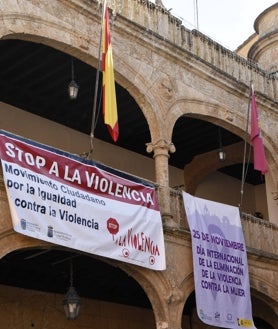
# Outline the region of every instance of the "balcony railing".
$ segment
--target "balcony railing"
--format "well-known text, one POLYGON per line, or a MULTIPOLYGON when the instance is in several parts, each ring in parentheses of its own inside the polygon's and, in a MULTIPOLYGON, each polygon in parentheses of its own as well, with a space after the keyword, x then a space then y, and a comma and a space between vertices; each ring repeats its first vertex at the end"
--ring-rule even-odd
POLYGON ((181 19, 172 15, 170 10, 160 6, 149 0, 139 0, 135 1, 125 0, 112 1, 111 5, 114 11, 146 29, 145 32, 152 36, 169 43, 181 50, 187 51, 200 60, 208 64, 213 66, 215 70, 218 70, 234 79, 238 83, 243 83, 249 86, 251 79, 256 87, 256 91, 265 95, 272 100, 277 100, 278 77, 270 72, 264 70, 251 60, 247 60, 228 49, 223 46, 206 35, 196 30, 191 30, 185 27, 181 19))
POLYGON ((242 225, 246 244, 249 249, 256 250, 259 254, 263 253, 267 253, 275 255, 278 259, 278 226, 269 222, 245 213, 242 213, 241 217, 242 221, 242 225))
MULTIPOLYGON (((242 227, 245 239, 246 246, 250 253, 255 253, 258 255, 260 255, 273 258, 274 257, 278 259, 278 225, 277 225, 245 213, 241 213, 241 219, 242 227)), ((173 218, 177 225, 181 230, 189 231, 189 226, 186 217, 182 196, 181 191, 171 189, 171 211, 173 218)))

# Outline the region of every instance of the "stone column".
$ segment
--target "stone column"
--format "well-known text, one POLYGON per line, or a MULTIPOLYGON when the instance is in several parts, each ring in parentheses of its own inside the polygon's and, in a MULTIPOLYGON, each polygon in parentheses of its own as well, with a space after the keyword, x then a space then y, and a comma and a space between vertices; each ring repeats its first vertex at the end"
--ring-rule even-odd
POLYGON ((170 289, 168 297, 166 295, 164 300, 166 304, 165 308, 167 311, 167 315, 166 319, 163 320, 165 321, 157 321, 156 328, 157 329, 182 329, 181 325, 182 323, 182 315, 184 307, 185 299, 184 301, 184 296, 183 292, 177 287, 175 286, 170 289))
POLYGON ((155 162, 155 167, 156 181, 159 185, 158 190, 158 195, 160 204, 160 208, 163 220, 166 225, 174 225, 173 221, 173 217, 171 213, 170 202, 169 176, 169 170, 168 166, 169 152, 174 153, 175 151, 175 147, 172 142, 164 140, 165 139, 161 139, 153 143, 147 143, 147 152, 149 153, 153 152, 155 154, 153 155, 155 162))

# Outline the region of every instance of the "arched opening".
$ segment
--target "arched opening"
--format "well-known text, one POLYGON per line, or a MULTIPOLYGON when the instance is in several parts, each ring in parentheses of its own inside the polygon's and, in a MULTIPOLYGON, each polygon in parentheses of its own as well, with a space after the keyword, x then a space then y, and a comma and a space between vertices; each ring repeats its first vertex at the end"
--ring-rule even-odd
POLYGON ((209 118, 216 123, 205 121, 199 118, 182 116, 177 121, 174 127, 173 134, 173 141, 176 147, 176 152, 171 156, 170 161, 179 161, 180 168, 184 168, 184 189, 189 193, 199 197, 235 206, 241 205, 241 210, 251 214, 256 217, 268 219, 268 212, 266 196, 264 176, 258 171, 253 169, 252 147, 247 143, 246 151, 244 156, 244 141, 238 136, 218 124, 217 118, 209 118), (226 155, 225 159, 221 161, 218 153, 220 148, 224 150, 226 155), (241 200, 242 179, 244 179, 243 192, 243 199, 241 200), (245 158, 245 171, 243 176, 243 166, 245 158))
MULTIPOLYGON (((70 261, 73 266, 73 284, 81 300, 81 308, 79 317, 75 320, 76 326, 81 325, 90 328, 93 324, 99 327, 109 326, 109 322, 118 323, 118 327, 128 327, 128 322, 132 323, 137 318, 144 322, 146 328, 155 329, 155 321, 150 301, 140 285, 133 278, 117 267, 116 262, 107 263, 102 259, 90 255, 56 248, 45 249, 21 249, 11 252, 0 260, 0 283, 2 311, 9 313, 25 322, 30 321, 30 326, 38 327, 42 326, 46 328, 55 322, 57 328, 67 322, 62 303, 70 283, 70 261), (17 313, 17 306, 21 307, 22 314, 17 313), (32 305, 34 300, 38 305, 32 305)), ((12 316, 2 316, 6 328, 12 325, 12 316)))
POLYGON ((276 327, 277 321, 277 315, 272 307, 272 301, 269 296, 259 292, 251 289, 252 295, 252 303, 254 322, 256 324, 256 328, 259 329, 273 329, 276 327))
MULTIPOLYGON (((195 290, 188 297, 184 306, 183 312, 182 325, 182 329, 212 329, 217 327, 208 325, 202 322, 199 318, 197 314, 196 307, 196 301, 195 290)), ((274 329, 269 320, 274 320, 275 316, 268 306, 264 303, 262 301, 258 301, 255 297, 252 298, 253 314, 253 320, 254 324, 257 329, 274 329), (260 306, 258 307, 258 302, 260 306)), ((224 329, 226 328, 220 327, 218 329, 224 329)))
MULTIPOLYGON (((44 118, 51 120, 85 134, 89 136, 91 131, 96 69, 81 60, 74 58, 74 79, 79 86, 77 99, 71 100, 68 95, 68 86, 71 80, 72 69, 71 64, 72 57, 68 54, 42 44, 14 39, 0 41, 0 50, 3 55, 0 59, 0 73, 1 101, 44 118)), ((120 130, 119 138, 117 145, 147 156, 145 144, 150 141, 150 134, 147 122, 141 110, 126 89, 116 83, 116 89, 120 130)), ((113 143, 104 124, 101 106, 101 88, 102 82, 100 73, 96 119, 95 137, 109 143, 113 143)))
MULTIPOLYGON (((176 152, 169 158, 169 163, 172 164, 179 160, 179 168, 183 169, 185 165, 191 162, 197 155, 213 151, 215 151, 215 156, 218 161, 217 153, 219 146, 219 136, 218 125, 208 121, 190 116, 182 115, 175 123, 173 130, 172 140, 176 148, 176 152)), ((243 141, 240 137, 223 128, 221 129, 222 145, 225 147, 243 141)))
MULTIPOLYGON (((96 77, 96 68, 74 57, 74 78, 79 86, 78 98, 71 100, 68 96, 68 86, 71 80, 71 55, 41 43, 16 39, 6 39, 0 41, 0 50, 2 55, 0 59, 0 88, 1 101, 23 110, 73 129, 84 134, 89 137, 91 128, 94 92, 96 77)), ((99 102, 95 134, 96 138, 107 143, 115 145, 148 158, 152 158, 153 154, 146 151, 146 143, 151 142, 151 135, 148 123, 142 111, 128 90, 116 83, 116 87, 120 133, 119 138, 116 144, 112 141, 104 124, 99 102)), ((172 141, 175 146, 176 150, 169 158, 169 164, 177 171, 181 170, 197 156, 209 152, 215 152, 216 158, 219 147, 218 124, 190 116, 182 116, 176 121, 173 131, 172 141)), ((240 137, 221 127, 223 147, 235 144, 242 140, 240 137)), ((221 170, 230 176, 239 176, 239 170, 235 166, 221 170)), ((258 174, 250 168, 249 172, 250 180, 258 180, 258 174)), ((22 131, 27 122, 22 122, 22 131)), ((87 153, 90 146, 82 150, 87 153)), ((176 179, 173 179, 173 186, 176 186, 176 179)), ((101 97, 101 90, 99 90, 99 101, 101 97)))
POLYGON ((259 317, 254 317, 254 323, 256 324, 256 328, 259 329, 274 329, 274 327, 273 327, 267 322, 259 317))

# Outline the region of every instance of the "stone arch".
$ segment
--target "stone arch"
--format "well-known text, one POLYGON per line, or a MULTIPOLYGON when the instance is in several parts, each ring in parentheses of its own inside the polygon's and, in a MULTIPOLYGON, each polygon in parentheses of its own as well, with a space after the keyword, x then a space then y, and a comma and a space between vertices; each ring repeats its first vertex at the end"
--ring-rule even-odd
POLYGON ((117 266, 129 275, 131 275, 140 285, 145 292, 151 303, 157 325, 157 328, 167 328, 171 318, 168 307, 167 307, 171 302, 176 292, 173 290, 165 276, 162 272, 145 270, 145 268, 132 266, 125 263, 121 263, 117 266))
POLYGON ((182 291, 183 291, 184 298, 184 302, 186 302, 187 299, 194 290, 195 289, 194 282, 194 274, 195 273, 191 272, 187 274, 187 275, 183 280, 180 286, 182 291))
MULTIPOLYGON (((189 164, 184 167, 184 180, 185 190, 194 196, 196 189, 201 181, 207 176, 211 174, 219 169, 223 167, 223 163, 218 160, 214 151, 213 151, 196 156, 189 164), (190 171, 190 175, 186 174, 190 171)), ((224 148, 226 149, 228 156, 229 155, 225 161, 225 166, 229 166, 235 164, 242 163, 243 159, 244 143, 242 142, 224 148)))
POLYGON ((41 241, 34 239, 32 239, 26 236, 17 233, 11 229, 1 234, 0 244, 0 248, 1 252, 0 255, 0 259, 1 259, 6 255, 16 250, 30 248, 46 248, 50 246, 47 242, 41 241))
MULTIPOLYGON (((183 98, 176 101, 170 109, 165 120, 168 124, 167 127, 166 136, 170 141, 173 133, 176 121, 182 116, 186 116, 207 121, 213 123, 230 131, 245 140, 246 130, 246 119, 245 114, 238 111, 232 111, 223 107, 217 103, 210 103, 201 94, 198 98, 183 98)), ((262 133, 264 137, 264 143, 266 155, 268 163, 269 171, 273 181, 277 183, 278 173, 277 159, 275 157, 277 153, 277 145, 275 145, 275 136, 270 135, 268 131, 262 127, 262 133)), ((190 165, 186 166, 186 170, 194 168, 191 177, 187 177, 185 183, 188 187, 190 191, 195 191, 197 181, 199 181, 206 175, 212 172, 213 167, 214 171, 219 168, 219 163, 214 162, 211 155, 211 160, 203 163, 206 168, 202 168, 203 172, 200 171, 196 172, 197 168, 193 166, 200 160, 202 156, 207 156, 210 154, 205 154, 195 158, 190 165), (200 175, 195 184, 196 175, 200 175), (192 177, 195 171, 195 177, 192 177)), ((238 145, 238 146, 231 147, 231 159, 229 160, 231 165, 242 162, 242 158, 235 153, 243 146, 238 145)), ((228 161, 224 163, 227 165, 228 161)))
MULTIPOLYGON (((253 308, 253 318, 267 319, 267 323, 271 325, 275 329, 277 325, 277 315, 276 298, 274 295, 277 290, 277 287, 265 280, 263 280, 258 276, 251 273, 250 276, 252 283, 250 286, 251 294, 251 301, 253 308), (271 296, 263 290, 270 291, 275 293, 271 296), (259 292, 258 287, 262 287, 259 292)), ((184 279, 181 285, 181 289, 184 294, 184 307, 189 297, 195 292, 193 272, 184 279)), ((197 314, 195 316, 199 322, 197 314)), ((195 304, 193 310, 197 307, 195 304)))
MULTIPOLYGON (((169 323, 170 317, 167 307, 168 304, 175 294, 172 289, 163 272, 157 271, 151 271, 142 267, 136 266, 106 258, 99 259, 111 266, 117 267, 134 279, 139 284, 146 294, 151 303, 158 328, 162 327, 162 323, 169 323)), ((27 236, 15 232, 12 227, 12 221, 8 205, 8 202, 6 192, 0 194, 0 211, 1 215, 0 232, 0 259, 1 259, 8 254, 14 251, 22 249, 41 249, 39 248, 47 249, 53 247, 49 242, 31 238, 27 236)), ((0 192, 4 191, 4 184, 0 180, 0 192)), ((0 176, 2 171, 0 170, 0 176)))
MULTIPOLYGON (((167 115, 168 128, 167 131, 167 136, 171 136, 176 122, 180 116, 187 116, 207 121, 218 125, 228 130, 244 139, 245 135, 246 125, 246 118, 245 113, 238 112, 227 109, 222 106, 222 105, 210 102, 201 95, 199 99, 193 98, 184 98, 177 101, 175 103, 171 108, 167 115)), ((273 141, 273 136, 270 136, 267 131, 262 130, 264 137, 264 142, 265 146, 269 153, 268 156, 270 157, 272 152, 275 152, 273 141)))
MULTIPOLYGON (((266 276, 265 278, 265 273, 260 275, 253 272, 251 266, 249 272, 250 282, 250 286, 254 293, 256 295, 260 298, 263 298, 259 296, 264 296, 263 299, 268 301, 267 305, 268 304, 271 308, 273 304, 274 306, 277 299, 277 293, 278 289, 277 288, 277 283, 275 286, 275 279, 271 280, 267 280, 266 276)), ((275 313, 278 310, 274 310, 275 313)))
POLYGON ((181 285, 181 288, 183 292, 184 296, 183 306, 181 316, 182 317, 184 310, 185 307, 187 302, 190 297, 194 292, 195 290, 194 278, 194 274, 195 273, 191 272, 184 279, 181 285))
MULTIPOLYGON (((157 313, 155 307, 154 310, 155 314, 158 314, 168 320, 168 316, 173 320, 174 318, 175 323, 171 322, 172 326, 175 325, 175 327, 179 328, 181 327, 184 308, 187 300, 194 291, 194 283, 193 272, 189 272, 178 286, 171 286, 169 282, 164 280, 166 279, 162 275, 160 282, 164 287, 164 291, 163 295, 165 298, 161 300, 161 305, 165 309, 161 315, 161 310, 158 305, 157 313), (165 308, 165 303, 169 306, 165 308)), ((160 284, 154 289, 159 290, 161 289, 160 284)), ((158 326, 159 329, 163 327, 158 326)), ((158 275, 161 276, 161 274, 158 275)))
POLYGON ((277 312, 273 307, 274 303, 275 302, 270 299, 264 294, 259 293, 251 289, 252 303, 253 315, 253 319, 264 320, 263 322, 265 322, 273 328, 277 328, 277 312))
MULTIPOLYGON (((174 297, 176 292, 171 290, 172 288, 163 273, 159 271, 151 271, 139 266, 133 266, 129 264, 115 261, 115 260, 103 258, 102 261, 112 266, 115 266, 119 268, 134 279, 139 284, 146 294, 151 303, 158 328, 163 327, 162 323, 169 323, 170 317, 167 306, 174 297)), ((0 212, 2 215, 1 223, 9 223, 8 227, 5 226, 0 232, 0 259, 1 259, 8 254, 14 251, 22 249, 41 249, 39 248, 47 249, 53 247, 50 243, 40 240, 34 239, 16 232, 12 229, 12 222, 8 208, 7 197, 3 196, 1 202, 0 212)))
POLYGON ((211 122, 220 125, 224 128, 229 128, 230 131, 240 136, 240 137, 244 137, 245 131, 245 118, 242 114, 237 112, 233 113, 229 110, 224 108, 220 104, 216 103, 211 103, 201 95, 199 98, 183 98, 176 101, 173 105, 168 113, 167 119, 168 123, 168 127, 167 134, 171 136, 176 122, 181 116, 185 116, 197 118, 211 122))
MULTIPOLYGON (((164 324, 170 322, 170 317, 167 306, 171 297, 171 288, 168 282, 165 278, 162 272, 153 271, 149 271, 144 268, 127 264, 104 258, 96 257, 101 261, 115 267, 119 268, 139 284, 150 301, 153 309, 154 316, 158 328, 164 327, 164 324)), ((17 250, 30 249, 34 250, 42 248, 44 249, 53 248, 53 245, 46 242, 28 237, 17 233, 12 230, 9 230, 2 234, 0 241, 1 255, 0 259, 12 252, 17 250)))
MULTIPOLYGON (((38 43, 42 43, 75 57, 89 65, 97 68, 98 48, 99 36, 92 38, 100 28, 100 22, 96 20, 96 17, 91 18, 87 15, 82 16, 82 27, 74 17, 75 11, 68 11, 70 16, 67 22, 61 20, 56 16, 59 11, 61 12, 64 4, 60 2, 60 8, 52 8, 51 15, 42 16, 39 12, 33 13, 26 3, 25 14, 21 7, 18 12, 14 11, 9 13, 7 9, 4 14, 0 16, 3 23, 0 28, 0 37, 3 39, 18 39, 38 43)), ((147 85, 148 78, 138 71, 138 67, 136 67, 124 60, 114 52, 114 61, 115 79, 122 87, 126 89, 138 104, 145 117, 148 124, 152 140, 157 141, 163 138, 165 121, 155 113, 159 113, 160 109, 155 98, 155 92, 150 89, 147 85)), ((17 8, 14 4, 11 8, 17 8)), ((155 80, 160 81, 159 76, 155 80)), ((98 12, 97 4, 95 10, 98 12)))

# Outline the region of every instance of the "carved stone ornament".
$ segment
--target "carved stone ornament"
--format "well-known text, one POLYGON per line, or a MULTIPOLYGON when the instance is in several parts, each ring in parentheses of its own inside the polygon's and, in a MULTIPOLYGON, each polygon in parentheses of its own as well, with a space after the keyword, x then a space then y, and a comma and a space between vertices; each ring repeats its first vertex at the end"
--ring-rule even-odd
POLYGON ((175 147, 173 143, 165 140, 163 139, 161 139, 153 143, 146 143, 147 148, 146 149, 148 153, 154 152, 154 153, 158 150, 163 150, 168 152, 173 153, 176 151, 175 147))

